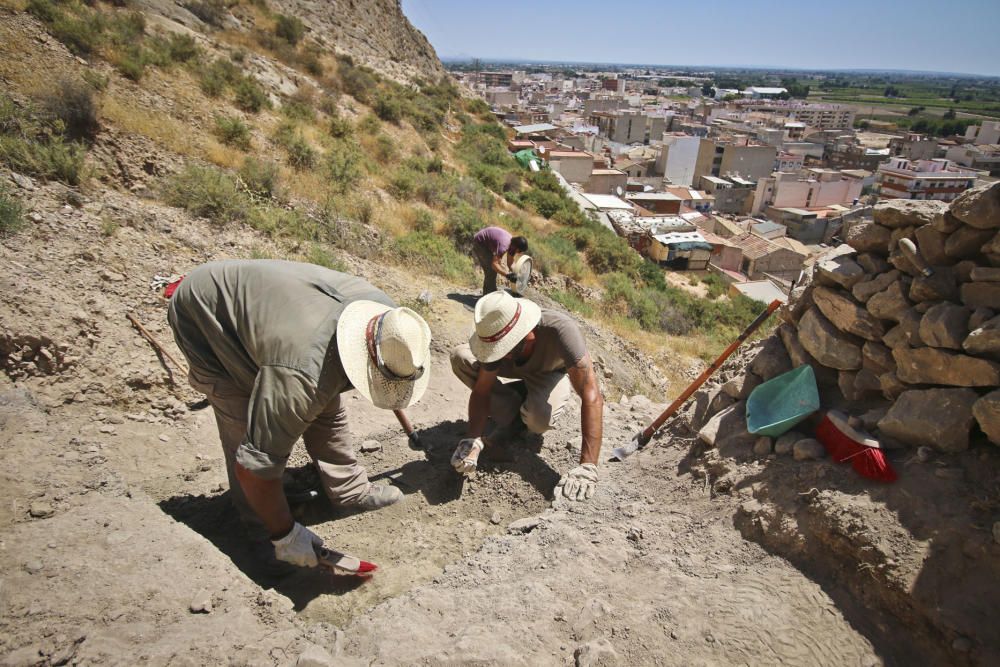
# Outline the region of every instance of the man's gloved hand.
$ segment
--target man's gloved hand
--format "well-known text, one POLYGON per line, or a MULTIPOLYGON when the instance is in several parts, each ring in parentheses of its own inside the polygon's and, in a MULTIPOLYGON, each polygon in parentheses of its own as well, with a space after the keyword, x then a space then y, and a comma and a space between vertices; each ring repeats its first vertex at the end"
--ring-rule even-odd
POLYGON ((506 276, 507 280, 511 282, 516 282, 518 277, 516 273, 514 272, 508 272, 506 276))
POLYGON ((484 449, 484 444, 481 438, 468 438, 460 441, 451 458, 451 463, 457 472, 464 475, 470 474, 476 471, 480 452, 484 449))
POLYGON ((556 493, 561 492, 563 496, 571 500, 580 501, 589 500, 596 489, 598 478, 597 464, 585 463, 573 469, 561 478, 556 487, 556 493))
POLYGON ((297 521, 288 535, 278 540, 271 540, 275 550, 275 557, 283 561, 302 567, 315 567, 318 563, 315 548, 322 546, 323 540, 297 521))

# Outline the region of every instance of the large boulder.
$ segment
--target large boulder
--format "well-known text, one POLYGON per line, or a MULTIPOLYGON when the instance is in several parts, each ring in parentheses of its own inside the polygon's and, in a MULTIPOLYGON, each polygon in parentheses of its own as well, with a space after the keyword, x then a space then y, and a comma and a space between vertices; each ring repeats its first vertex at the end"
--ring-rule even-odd
POLYGON ((749 366, 750 370, 765 381, 790 370, 794 368, 780 338, 772 335, 765 340, 760 350, 749 366))
POLYGON ((906 295, 902 281, 898 280, 891 284, 884 290, 871 297, 866 304, 870 313, 880 319, 898 322, 902 316, 912 305, 906 295))
POLYGON ((945 253, 945 245, 948 235, 935 229, 932 225, 924 225, 916 230, 914 235, 919 253, 929 265, 946 265, 954 263, 954 260, 948 257, 945 253))
POLYGON ((981 429, 992 443, 1000 445, 1000 390, 995 390, 982 397, 973 405, 972 412, 981 429))
POLYGON ((968 282, 961 285, 960 290, 960 297, 963 304, 971 308, 976 308, 980 307, 989 308, 997 308, 1000 304, 1000 283, 996 282, 968 282))
POLYGON ((866 252, 878 254, 883 256, 887 255, 891 234, 891 230, 886 227, 870 222, 863 222, 852 226, 846 235, 845 242, 859 252, 866 252))
POLYGON ((872 253, 861 253, 856 256, 856 260, 869 275, 875 275, 889 271, 891 267, 884 258, 872 253))
POLYGON ((911 388, 906 384, 901 382, 895 372, 888 372, 879 376, 879 381, 882 393, 887 399, 895 401, 903 392, 911 388))
POLYGON ((893 199, 877 203, 873 211, 873 216, 876 223, 885 227, 893 229, 912 226, 919 226, 933 222, 936 218, 942 216, 948 208, 946 203, 933 200, 915 200, 893 199))
POLYGON ((754 444, 756 437, 747 431, 746 414, 746 402, 740 401, 714 415, 698 432, 698 437, 708 445, 718 448, 728 448, 737 447, 749 450, 754 444))
POLYGON ((977 328, 971 331, 962 343, 962 347, 967 353, 980 356, 985 356, 1000 359, 1000 315, 987 321, 977 328))
POLYGON ((908 296, 913 301, 917 303, 928 301, 958 301, 958 282, 955 271, 951 266, 936 266, 933 275, 929 276, 917 275, 911 284, 908 296))
POLYGON ((934 348, 911 348, 899 346, 893 349, 893 356, 897 365, 897 375, 901 381, 911 384, 928 384, 947 385, 957 387, 986 387, 1000 385, 1000 364, 987 360, 934 348))
POLYGON ((836 285, 849 290, 866 276, 864 270, 851 256, 842 255, 817 261, 817 271, 820 283, 828 285, 836 285))
POLYGON ((945 243, 945 252, 947 256, 955 260, 972 258, 983 252, 984 245, 991 240, 996 232, 991 229, 981 229, 964 225, 949 236, 945 243))
POLYGON ((865 281, 859 282, 852 287, 851 292, 854 297, 861 302, 865 303, 874 295, 884 290, 894 282, 898 280, 900 276, 900 271, 893 269, 886 272, 876 275, 865 281))
POLYGON ((996 267, 985 267, 977 266, 972 269, 969 276, 971 281, 980 282, 1000 282, 1000 268, 996 267))
POLYGON ((1000 228, 1000 181, 967 190, 953 201, 950 208, 951 214, 968 226, 983 229, 991 229, 1000 228))
POLYGON ((863 358, 861 366, 877 375, 896 370, 896 364, 890 348, 878 342, 866 341, 863 346, 862 353, 863 358))
POLYGON ((935 219, 931 224, 934 229, 945 234, 949 234, 957 230, 963 225, 962 221, 952 215, 950 211, 946 211, 943 215, 935 219))
POLYGON ((923 316, 919 325, 919 337, 925 345, 933 347, 960 350, 969 333, 968 324, 971 313, 969 309, 962 306, 945 302, 933 305, 923 316))
POLYGON ((840 293, 825 287, 817 287, 812 295, 816 306, 839 330, 857 335, 867 340, 872 341, 880 340, 885 333, 885 329, 881 322, 854 301, 840 293))
POLYGON ((800 321, 798 338, 804 349, 822 365, 840 370, 854 370, 861 367, 861 348, 856 339, 840 331, 815 308, 807 312, 800 321))
POLYGON ((969 389, 928 389, 903 391, 885 416, 877 423, 880 434, 896 439, 913 447, 928 446, 943 452, 959 452, 968 448, 969 434, 973 420, 972 408, 978 399, 976 392, 969 389))

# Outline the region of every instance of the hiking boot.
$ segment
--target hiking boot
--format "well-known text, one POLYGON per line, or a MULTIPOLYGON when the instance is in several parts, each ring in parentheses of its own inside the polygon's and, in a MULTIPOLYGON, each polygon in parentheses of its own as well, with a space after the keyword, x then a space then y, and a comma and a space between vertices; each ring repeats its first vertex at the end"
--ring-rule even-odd
POLYGON ((388 484, 382 485, 370 484, 368 491, 361 499, 355 502, 344 505, 345 507, 362 511, 372 511, 384 508, 394 504, 403 499, 403 493, 396 487, 388 484))

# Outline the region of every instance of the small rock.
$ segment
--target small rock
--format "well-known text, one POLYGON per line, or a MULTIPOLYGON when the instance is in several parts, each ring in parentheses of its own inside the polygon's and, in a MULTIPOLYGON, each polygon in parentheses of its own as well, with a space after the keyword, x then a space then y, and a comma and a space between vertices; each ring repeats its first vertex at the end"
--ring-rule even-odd
POLYGON ((759 457, 766 457, 772 453, 772 447, 771 438, 767 436, 760 436, 755 442, 753 449, 754 454, 759 457))
POLYGON ((170 439, 168 435, 164 434, 160 434, 158 438, 161 442, 168 443, 170 439))
POLYGON ((99 274, 102 279, 108 282, 121 282, 127 279, 125 276, 119 273, 105 269, 101 270, 99 274))
POLYGON ((24 567, 25 571, 31 574, 35 574, 39 572, 43 569, 43 563, 39 560, 32 560, 25 563, 24 567))
POLYGON ((425 305, 429 305, 432 300, 432 293, 428 290, 422 290, 417 298, 417 300, 425 305))
POLYGON ((790 431, 780 436, 775 443, 774 448, 774 452, 779 455, 786 455, 792 453, 794 444, 799 440, 803 439, 804 435, 795 431, 790 431))
POLYGON ((104 425, 99 428, 99 431, 104 434, 115 434, 115 427, 112 425, 104 425))
POLYGON ((296 662, 296 667, 334 667, 337 663, 331 655, 326 650, 319 646, 311 643, 302 653, 300 653, 296 662))
POLYGON ((365 453, 379 451, 383 448, 380 442, 376 440, 366 440, 360 444, 360 452, 365 453))
POLYGON ((934 455, 934 451, 931 447, 925 446, 920 446, 917 450, 917 458, 919 462, 926 463, 933 459, 934 455))
POLYGON ((638 542, 642 540, 643 536, 643 529, 638 526, 632 526, 627 529, 626 535, 626 539, 633 542, 638 542))
POLYGON ((952 645, 953 649, 960 652, 965 653, 971 650, 972 646, 972 642, 968 639, 963 637, 959 637, 953 641, 952 645))
POLYGON ((822 444, 814 438, 805 438, 796 442, 793 447, 793 456, 795 460, 815 460, 825 457, 825 450, 822 444))
POLYGON ((29 510, 29 515, 34 518, 47 518, 52 516, 55 512, 54 508, 49 504, 40 502, 35 502, 30 505, 29 510))
POLYGON ((534 529, 540 524, 540 519, 537 517, 529 517, 512 521, 507 527, 508 533, 515 534, 522 534, 531 532, 534 529))
POLYGON ((964 476, 964 472, 958 468, 939 468, 935 470, 935 476, 941 479, 950 480, 961 480, 964 476))
POLYGON ((576 667, 588 667, 600 665, 612 665, 619 664, 619 656, 609 641, 605 638, 601 638, 581 645, 576 648, 574 652, 574 656, 576 667))
POLYGON ((490 522, 495 525, 499 525, 502 520, 502 516, 498 510, 492 513, 490 518, 490 522))
POLYGON ((211 613, 213 609, 212 600, 212 595, 210 591, 206 589, 201 589, 190 602, 189 609, 191 613, 211 613))

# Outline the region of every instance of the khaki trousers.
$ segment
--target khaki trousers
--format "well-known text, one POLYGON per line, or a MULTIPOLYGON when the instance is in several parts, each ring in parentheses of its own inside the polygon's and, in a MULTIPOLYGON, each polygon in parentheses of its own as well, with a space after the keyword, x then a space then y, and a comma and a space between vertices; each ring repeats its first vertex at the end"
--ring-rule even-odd
MULTIPOLYGON (((369 483, 366 471, 357 461, 351 442, 346 413, 338 395, 309 426, 303 435, 304 444, 318 471, 324 492, 334 504, 348 504, 360 500, 368 490, 369 483)), ((190 385, 205 394, 214 411, 224 455, 232 500, 251 539, 268 539, 268 533, 248 503, 235 473, 234 467, 236 452, 246 435, 249 403, 250 396, 226 379, 211 378, 192 370, 189 377, 190 385)))
MULTIPOLYGON (((491 394, 490 415, 499 427, 510 424, 519 414, 526 427, 534 433, 543 433, 552 427, 564 411, 572 391, 571 383, 565 371, 556 371, 540 373, 523 373, 515 369, 501 369, 502 377, 521 381, 495 383, 491 394)), ((481 365, 472 354, 470 346, 466 343, 454 348, 451 353, 451 363, 454 374, 470 389, 474 387, 481 365)))
POLYGON ((474 242, 473 247, 473 251, 476 258, 484 271, 484 276, 482 294, 485 295, 497 291, 497 279, 498 275, 492 266, 494 256, 490 250, 484 246, 474 242))

